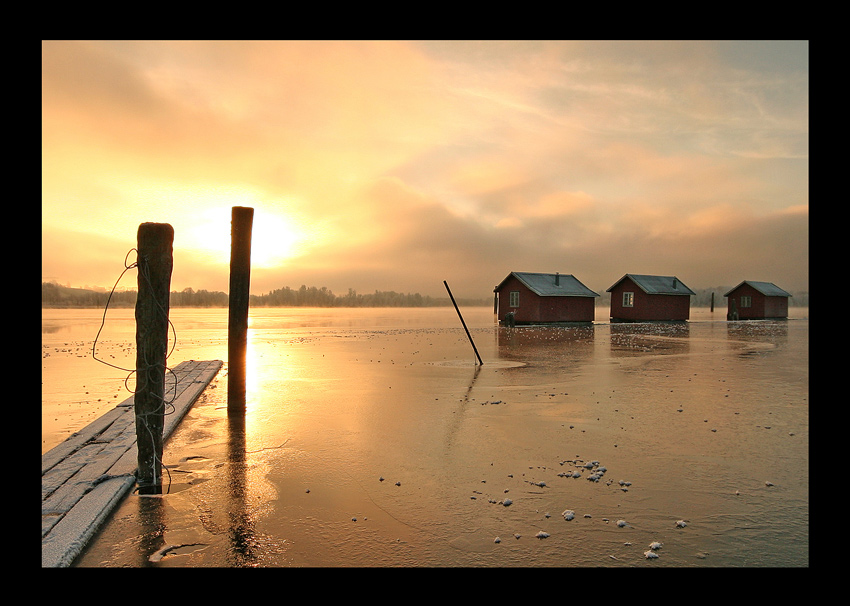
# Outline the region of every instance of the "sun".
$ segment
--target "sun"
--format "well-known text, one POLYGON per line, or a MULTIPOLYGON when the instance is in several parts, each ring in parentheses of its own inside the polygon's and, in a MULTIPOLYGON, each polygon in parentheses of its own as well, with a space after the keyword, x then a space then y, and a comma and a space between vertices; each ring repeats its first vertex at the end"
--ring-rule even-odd
MULTIPOLYGON (((306 236, 295 220, 285 215, 255 207, 251 233, 251 266, 257 268, 271 268, 283 265, 293 258, 301 255, 299 246, 305 242, 306 236)), ((229 264, 231 252, 231 207, 210 210, 196 217, 185 236, 186 248, 196 251, 214 264, 229 264)))
POLYGON ((255 210, 252 229, 251 252, 251 264, 256 267, 267 268, 278 266, 290 259, 299 255, 298 246, 303 239, 302 234, 292 220, 279 215, 259 213, 255 210))

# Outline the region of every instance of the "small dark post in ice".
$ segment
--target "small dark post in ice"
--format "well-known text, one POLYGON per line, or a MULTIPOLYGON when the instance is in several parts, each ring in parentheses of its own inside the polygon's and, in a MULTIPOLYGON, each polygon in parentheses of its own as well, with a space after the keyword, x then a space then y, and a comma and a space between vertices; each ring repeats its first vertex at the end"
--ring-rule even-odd
POLYGON ((137 481, 139 494, 162 494, 162 471, 163 433, 165 405, 165 379, 168 333, 170 282, 173 265, 173 242, 174 232, 171 225, 159 223, 143 223, 138 227, 137 242, 138 291, 135 309, 137 354, 136 359, 136 389, 134 395, 134 402, 137 448, 137 481))
POLYGON ((483 365, 483 363, 472 338, 466 326, 465 322, 457 305, 449 287, 446 281, 444 279, 444 285, 457 312, 467 336, 473 348, 475 354, 478 360, 479 365, 483 365))
POLYGON ((244 414, 246 397, 246 359, 251 257, 251 240, 254 209, 249 207, 233 207, 232 212, 228 336, 228 414, 244 414))

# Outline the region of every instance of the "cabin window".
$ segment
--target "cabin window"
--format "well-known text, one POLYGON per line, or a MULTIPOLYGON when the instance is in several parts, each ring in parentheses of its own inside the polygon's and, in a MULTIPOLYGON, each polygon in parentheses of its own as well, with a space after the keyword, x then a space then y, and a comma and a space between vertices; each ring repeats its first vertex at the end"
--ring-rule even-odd
POLYGON ((752 304, 752 297, 750 296, 741 296, 740 299, 740 304, 742 308, 750 308, 752 304))
POLYGON ((623 307, 633 307, 634 303, 634 292, 623 292, 623 301, 622 303, 623 307))
POLYGON ((509 303, 510 307, 519 307, 519 291, 511 291, 509 297, 509 303))

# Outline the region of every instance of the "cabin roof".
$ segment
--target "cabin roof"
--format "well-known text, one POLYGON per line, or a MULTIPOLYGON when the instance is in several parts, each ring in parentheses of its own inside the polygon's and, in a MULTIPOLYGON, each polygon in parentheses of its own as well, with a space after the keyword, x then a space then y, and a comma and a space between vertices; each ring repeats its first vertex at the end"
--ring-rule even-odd
POLYGON ((675 276, 664 276, 633 274, 626 274, 619 280, 606 290, 610 293, 616 286, 626 278, 630 279, 647 294, 684 295, 695 295, 695 293, 690 289, 680 280, 675 276))
POLYGON ((533 292, 539 296, 563 296, 596 297, 601 296, 589 289, 571 274, 562 274, 523 272, 512 272, 493 290, 498 292, 509 278, 515 277, 533 292))
POLYGON ((792 295, 774 284, 769 282, 745 280, 724 294, 726 298, 733 292, 745 284, 747 284, 765 296, 770 296, 791 297, 792 295))

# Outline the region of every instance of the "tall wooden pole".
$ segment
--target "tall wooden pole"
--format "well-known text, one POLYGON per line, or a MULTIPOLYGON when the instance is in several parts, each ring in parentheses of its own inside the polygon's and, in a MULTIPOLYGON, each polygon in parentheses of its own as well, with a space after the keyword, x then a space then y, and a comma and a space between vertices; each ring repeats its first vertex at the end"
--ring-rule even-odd
POLYGON ((173 242, 174 232, 171 225, 158 223, 143 223, 138 227, 137 242, 138 291, 135 309, 137 354, 136 359, 136 388, 134 396, 134 403, 137 445, 137 481, 139 494, 160 494, 162 490, 162 469, 163 433, 165 405, 165 375, 167 351, 170 281, 173 265, 173 242))
POLYGON ((244 414, 246 397, 246 362, 250 275, 251 262, 250 258, 252 229, 254 209, 249 207, 232 207, 232 213, 228 337, 228 414, 244 414))

